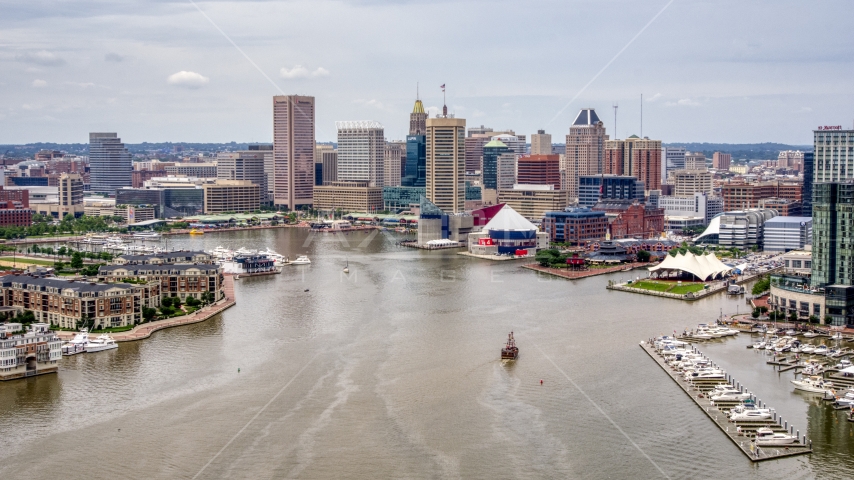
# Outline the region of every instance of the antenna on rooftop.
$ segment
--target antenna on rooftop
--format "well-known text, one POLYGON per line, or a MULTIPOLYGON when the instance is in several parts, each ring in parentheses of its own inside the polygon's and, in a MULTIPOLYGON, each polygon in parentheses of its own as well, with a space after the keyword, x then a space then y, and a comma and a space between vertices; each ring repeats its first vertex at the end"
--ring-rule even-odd
POLYGON ((640 109, 640 138, 643 139, 643 95, 641 92, 640 98, 641 102, 640 109))
POLYGON ((619 103, 615 102, 612 107, 614 110, 614 120, 615 124, 614 129, 614 139, 618 139, 617 130, 617 116, 618 104, 619 103))

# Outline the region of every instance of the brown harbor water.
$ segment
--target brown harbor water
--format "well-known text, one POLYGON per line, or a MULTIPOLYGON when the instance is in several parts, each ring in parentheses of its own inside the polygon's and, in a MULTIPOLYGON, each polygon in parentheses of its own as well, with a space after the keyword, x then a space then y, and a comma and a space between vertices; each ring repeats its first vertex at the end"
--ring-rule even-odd
POLYGON ((516 262, 489 262, 455 255, 452 251, 424 252, 397 247, 398 236, 389 233, 310 236, 304 229, 283 229, 210 234, 197 238, 169 238, 169 247, 204 248, 271 248, 290 257, 307 253, 312 265, 286 267, 282 275, 241 279, 236 283, 237 306, 204 323, 157 332, 149 340, 123 344, 115 351, 63 358, 59 374, 0 384, 0 478, 366 478, 850 478, 854 467, 854 425, 825 404, 791 390, 792 373, 774 373, 760 353, 746 349, 748 335, 702 346, 702 350, 814 441, 814 454, 752 465, 637 345, 640 340, 714 320, 720 314, 746 310, 744 300, 718 295, 692 303, 605 290, 606 282, 644 274, 632 272, 568 281, 521 269, 516 262), (510 330, 515 330, 521 356, 516 363, 501 363, 498 352, 510 330), (341 272, 348 260, 351 274, 341 272))

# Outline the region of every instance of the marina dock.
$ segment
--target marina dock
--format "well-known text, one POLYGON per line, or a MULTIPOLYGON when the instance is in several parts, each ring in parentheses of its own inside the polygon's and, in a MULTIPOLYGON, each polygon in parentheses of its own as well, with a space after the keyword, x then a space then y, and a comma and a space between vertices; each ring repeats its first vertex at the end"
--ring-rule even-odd
MULTIPOLYGON (((811 442, 797 430, 797 443, 786 445, 763 446, 757 447, 752 442, 752 438, 758 428, 770 428, 775 432, 795 434, 796 430, 774 412, 772 419, 736 423, 730 422, 727 416, 728 411, 741 402, 733 401, 725 401, 711 402, 708 393, 717 384, 726 382, 721 379, 695 379, 689 382, 666 363, 663 356, 657 352, 654 346, 646 342, 641 342, 640 346, 670 377, 735 445, 753 462, 758 462, 811 453, 811 442)), ((736 388, 743 391, 744 387, 727 375, 727 381, 736 388)), ((754 396, 757 405, 763 408, 769 408, 754 396)), ((697 353, 701 353, 696 347, 692 347, 697 353)))

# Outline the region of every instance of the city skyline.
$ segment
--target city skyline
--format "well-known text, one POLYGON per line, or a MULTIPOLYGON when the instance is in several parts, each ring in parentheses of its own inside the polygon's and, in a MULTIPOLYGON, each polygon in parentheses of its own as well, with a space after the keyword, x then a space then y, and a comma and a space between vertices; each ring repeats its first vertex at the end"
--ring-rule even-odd
POLYGON ((771 142, 810 144, 812 130, 819 125, 851 126, 854 97, 846 88, 851 71, 850 54, 834 33, 842 30, 849 5, 841 2, 826 7, 844 14, 825 17, 814 15, 812 6, 794 3, 716 4, 659 1, 655 4, 592 5, 546 1, 517 13, 520 26, 538 22, 538 35, 510 37, 491 31, 479 2, 460 2, 433 9, 429 3, 355 2, 341 4, 261 2, 250 9, 233 2, 157 3, 143 6, 104 2, 95 9, 81 3, 37 9, 10 4, 1 22, 4 31, 0 61, 5 67, 0 115, 0 143, 81 142, 89 131, 120 131, 128 144, 146 141, 210 141, 271 142, 269 95, 305 94, 317 98, 317 141, 335 140, 335 121, 364 117, 384 124, 388 140, 405 139, 417 82, 425 109, 434 116, 443 103, 439 86, 446 83, 448 109, 469 123, 530 135, 541 129, 561 139, 579 108, 595 108, 614 139, 640 133, 640 97, 643 93, 643 135, 669 142, 701 141, 730 143, 771 142), (409 31, 407 18, 415 18, 441 33, 426 47, 409 31), (584 38, 596 38, 595 47, 581 50, 569 48, 584 38), (510 57, 513 65, 543 65, 541 69, 501 67, 501 75, 492 75, 510 57), (460 44, 483 55, 447 55, 460 44), (779 29, 782 20, 798 17, 798 29, 779 29), (280 18, 297 19, 285 33, 278 28, 280 18), (319 17, 331 28, 318 30, 315 22, 299 21, 319 17), (620 103, 616 133, 611 104, 620 103), (673 42, 672 38, 691 38, 691 42, 673 42), (376 43, 369 54, 364 42, 376 43), (811 72, 806 82, 798 72, 811 72), (574 28, 561 28, 569 20, 574 28))

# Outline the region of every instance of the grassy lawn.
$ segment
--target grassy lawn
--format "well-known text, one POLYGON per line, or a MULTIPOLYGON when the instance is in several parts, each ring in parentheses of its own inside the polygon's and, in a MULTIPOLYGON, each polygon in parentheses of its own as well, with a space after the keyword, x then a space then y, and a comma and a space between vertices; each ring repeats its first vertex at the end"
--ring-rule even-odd
POLYGON ((19 257, 3 256, 5 257, 0 257, 0 261, 10 262, 14 262, 22 264, 29 264, 47 266, 53 266, 55 262, 47 260, 27 259, 23 259, 19 257))
POLYGON ((135 325, 125 325, 127 326, 116 327, 112 327, 104 329, 94 330, 90 333, 112 333, 123 332, 128 331, 133 329, 135 325))
POLYGON ((675 282, 665 282, 650 280, 642 280, 629 285, 632 287, 659 292, 664 292, 682 295, 692 292, 698 292, 704 289, 704 283, 694 283, 677 285, 675 282))

